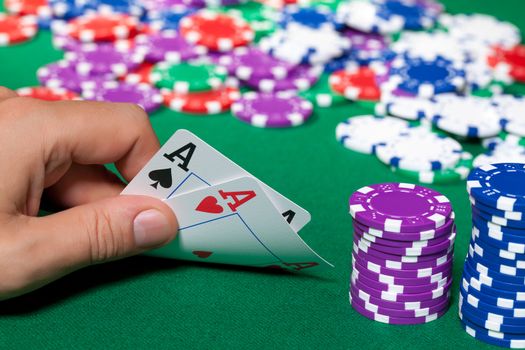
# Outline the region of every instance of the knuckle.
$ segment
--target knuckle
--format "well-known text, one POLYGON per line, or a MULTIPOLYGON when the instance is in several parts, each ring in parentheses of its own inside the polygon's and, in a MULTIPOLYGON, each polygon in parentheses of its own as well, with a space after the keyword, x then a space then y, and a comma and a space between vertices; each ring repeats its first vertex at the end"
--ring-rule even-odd
POLYGON ((85 216, 84 223, 85 231, 87 235, 89 251, 88 256, 90 260, 89 263, 94 264, 105 262, 122 255, 125 247, 124 234, 119 225, 114 224, 110 216, 105 210, 97 209, 93 209, 91 213, 85 216))

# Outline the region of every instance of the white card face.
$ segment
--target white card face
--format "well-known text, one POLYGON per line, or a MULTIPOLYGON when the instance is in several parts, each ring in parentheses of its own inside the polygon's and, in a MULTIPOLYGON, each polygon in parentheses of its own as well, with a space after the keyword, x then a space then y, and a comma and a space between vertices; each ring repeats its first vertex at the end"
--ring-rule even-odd
POLYGON ((258 181, 250 177, 243 177, 234 180, 170 198, 165 201, 177 215, 180 228, 177 238, 168 245, 149 253, 152 255, 178 259, 259 267, 271 267, 298 270, 318 266, 332 266, 309 248, 275 208, 258 181))
POLYGON ((161 148, 160 150, 135 177, 124 190, 121 194, 136 195, 145 195, 163 199, 168 199, 178 195, 242 177, 252 177, 259 183, 273 204, 294 230, 297 232, 309 222, 311 217, 307 211, 266 185, 190 132, 182 129, 176 132, 161 148))

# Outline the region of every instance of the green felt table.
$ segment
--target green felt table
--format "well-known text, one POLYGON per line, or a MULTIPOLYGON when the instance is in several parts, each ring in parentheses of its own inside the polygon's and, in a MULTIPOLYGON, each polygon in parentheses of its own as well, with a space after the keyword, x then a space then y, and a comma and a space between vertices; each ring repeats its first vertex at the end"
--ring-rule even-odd
MULTIPOLYGON (((305 126, 282 130, 259 129, 240 122, 228 114, 213 116, 194 116, 178 114, 165 109, 152 115, 151 121, 162 143, 178 128, 189 129, 258 177, 311 212, 313 220, 299 233, 314 249, 336 266, 333 270, 295 274, 279 274, 233 267, 207 265, 143 257, 138 257, 84 269, 31 294, 0 304, 0 348, 24 349, 91 348, 139 348, 220 349, 224 348, 287 349, 336 349, 357 348, 388 349, 419 348, 423 349, 468 348, 484 349, 488 346, 472 338, 463 331, 457 315, 459 282, 470 235, 470 210, 464 182, 451 185, 431 186, 450 198, 456 212, 458 231, 455 247, 454 278, 451 308, 445 316, 426 325, 394 326, 368 320, 353 310, 348 301, 352 233, 347 201, 352 192, 367 184, 408 180, 395 174, 372 156, 351 152, 336 142, 333 132, 337 123, 350 116, 369 113, 368 107, 357 103, 317 111, 305 126)), ((35 73, 38 67, 61 58, 63 54, 51 48, 49 32, 43 31, 31 43, 0 49, 0 85, 15 88, 37 84, 35 73)), ((476 12, 488 13, 517 24, 525 33, 524 4, 521 0, 495 1, 445 0, 449 13, 476 12)), ((466 145, 467 150, 479 153, 481 148, 473 143, 466 145)), ((524 87, 512 86, 509 91, 525 93, 524 87)))

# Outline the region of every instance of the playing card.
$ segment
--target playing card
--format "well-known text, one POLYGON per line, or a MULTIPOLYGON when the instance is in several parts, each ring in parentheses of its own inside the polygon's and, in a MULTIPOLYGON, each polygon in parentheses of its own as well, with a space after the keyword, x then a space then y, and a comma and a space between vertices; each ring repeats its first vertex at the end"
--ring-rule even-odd
MULTIPOLYGON (((121 194, 134 194, 151 196, 162 199, 166 199, 198 189, 203 188, 245 176, 256 178, 190 132, 182 129, 176 132, 161 148, 158 152, 135 177, 124 190, 121 194)), ((297 232, 310 221, 310 214, 305 210, 260 181, 256 179, 266 193, 273 204, 294 230, 297 232)))
POLYGON ((168 245, 149 253, 158 256, 187 260, 248 266, 267 267, 278 267, 296 270, 317 266, 331 266, 326 261, 309 248, 293 230, 282 215, 276 210, 257 180, 250 177, 243 177, 234 180, 170 198, 165 201, 177 215, 180 229, 177 238, 168 245))

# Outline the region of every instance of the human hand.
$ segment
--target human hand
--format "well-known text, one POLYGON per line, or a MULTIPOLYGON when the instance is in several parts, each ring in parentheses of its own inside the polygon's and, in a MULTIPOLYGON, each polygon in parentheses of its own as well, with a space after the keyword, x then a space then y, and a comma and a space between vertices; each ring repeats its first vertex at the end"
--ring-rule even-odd
POLYGON ((0 86, 0 238, 0 301, 31 291, 79 268, 125 257, 164 245, 174 238, 178 229, 177 221, 171 209, 158 199, 142 196, 119 196, 124 186, 116 176, 105 169, 103 164, 114 163, 126 181, 132 179, 160 147, 146 114, 140 107, 129 104, 114 104, 95 102, 50 102, 19 97, 12 91, 0 86), (44 217, 36 217, 42 197, 66 210, 44 217))

